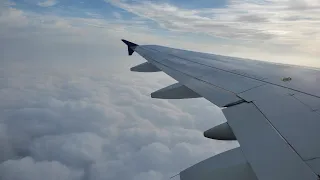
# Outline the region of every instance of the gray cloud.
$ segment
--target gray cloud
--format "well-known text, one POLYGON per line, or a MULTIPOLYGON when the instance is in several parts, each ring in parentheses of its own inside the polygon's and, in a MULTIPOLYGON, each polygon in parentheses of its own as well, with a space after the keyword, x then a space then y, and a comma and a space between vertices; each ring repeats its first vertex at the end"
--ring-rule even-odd
POLYGON ((43 179, 44 177, 49 180, 61 179, 62 180, 80 180, 83 175, 83 171, 75 170, 60 163, 55 161, 50 161, 35 162, 31 157, 27 157, 17 160, 9 160, 4 162, 0 164, 0 175, 1 179, 8 180, 28 180, 43 179))
POLYGON ((239 16, 236 20, 236 21, 245 22, 251 23, 249 22, 255 23, 259 23, 266 22, 269 20, 265 17, 263 17, 256 15, 242 15, 244 16, 239 16))
MULTIPOLYGON (((67 56, 71 59, 80 59, 84 62, 90 62, 91 58, 90 52, 79 55, 79 49, 84 52, 93 49, 102 62, 104 59, 105 49, 109 49, 108 57, 118 58, 117 55, 123 52, 119 39, 126 38, 144 44, 157 44, 188 49, 198 51, 203 51, 233 56, 237 56, 263 60, 314 66, 319 66, 317 44, 316 39, 309 36, 317 36, 316 27, 318 25, 315 21, 319 18, 315 12, 301 14, 295 11, 289 10, 287 6, 276 4, 278 6, 264 5, 257 5, 241 1, 237 4, 232 0, 227 9, 206 9, 186 10, 167 4, 155 4, 151 3, 143 4, 137 3, 129 9, 138 15, 131 20, 117 19, 103 19, 95 17, 86 18, 66 17, 49 14, 40 14, 19 9, 11 3, 6 1, 7 6, 2 6, 2 12, 0 16, 0 40, 4 43, 0 44, 1 55, 13 61, 21 58, 19 54, 26 56, 27 61, 42 60, 53 62, 59 61, 70 62, 63 59, 67 56), (260 23, 236 22, 237 18, 244 15, 263 17, 267 17, 269 21, 260 23), (157 28, 150 28, 150 21, 145 19, 152 19, 164 28, 172 30, 160 33, 157 28), (43 40, 51 43, 43 43, 40 47, 33 45, 34 41, 41 41, 43 40), (293 16, 301 17, 298 21, 284 20, 293 16), (17 54, 12 42, 20 48, 17 54), (54 54, 53 48, 59 50, 60 54, 54 54), (158 12, 158 16, 154 17, 151 12, 158 12), (243 9, 247 9, 249 13, 243 14, 243 9), (273 23, 284 21, 283 23, 273 23), (214 38, 218 36, 223 38, 214 38)), ((119 5, 119 1, 113 1, 114 5, 119 5)))

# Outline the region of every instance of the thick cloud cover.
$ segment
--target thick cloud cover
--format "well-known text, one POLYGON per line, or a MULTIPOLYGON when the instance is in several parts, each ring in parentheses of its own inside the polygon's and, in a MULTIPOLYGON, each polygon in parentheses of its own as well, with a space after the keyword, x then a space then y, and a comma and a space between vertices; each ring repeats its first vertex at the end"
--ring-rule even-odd
MULTIPOLYGON (((32 47, 23 46, 27 48, 42 49, 42 51, 31 53, 19 48, 21 59, 11 60, 18 54, 12 54, 8 52, 2 61, 4 66, 0 66, 0 179, 7 180, 13 180, 61 179, 83 180, 118 179, 144 180, 149 179, 160 180, 165 179, 194 164, 215 154, 235 146, 238 144, 213 141, 204 138, 202 132, 223 121, 224 118, 219 109, 203 99, 166 101, 150 99, 150 92, 175 82, 162 73, 148 74, 138 74, 127 71, 130 66, 143 62, 138 56, 126 57, 125 46, 118 57, 108 56, 108 49, 104 55, 95 47, 90 48, 79 46, 77 54, 70 48, 64 51, 60 51, 62 45, 48 49, 41 44, 34 42, 32 47), (42 56, 43 51, 50 52, 52 56, 42 56), (90 61, 86 57, 93 57, 90 61)), ((12 47, 19 47, 18 44, 11 44, 12 47)))

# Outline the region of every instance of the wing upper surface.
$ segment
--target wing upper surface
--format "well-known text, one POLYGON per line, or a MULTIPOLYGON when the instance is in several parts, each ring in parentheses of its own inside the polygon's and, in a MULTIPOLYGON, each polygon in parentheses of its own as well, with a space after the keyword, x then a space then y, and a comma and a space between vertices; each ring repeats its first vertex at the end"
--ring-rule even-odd
POLYGON ((220 107, 229 107, 223 111, 240 144, 245 156, 259 179, 271 179, 275 180, 286 179, 292 180, 297 179, 318 179, 316 173, 320 172, 320 146, 318 129, 320 125, 320 85, 320 74, 318 70, 295 66, 262 62, 231 57, 194 52, 152 45, 137 46, 134 50, 152 64, 193 91, 220 107))
POLYGON ((270 63, 261 61, 244 59, 240 58, 232 57, 203 53, 189 51, 170 48, 159 46, 150 45, 145 47, 147 49, 153 49, 151 50, 160 54, 165 54, 170 57, 178 58, 182 61, 191 62, 201 65, 229 72, 237 75, 259 80, 263 82, 291 89, 307 94, 314 96, 320 97, 320 74, 318 69, 313 69, 299 66, 282 64, 270 63), (289 81, 284 81, 284 79, 289 77, 292 79, 289 81))

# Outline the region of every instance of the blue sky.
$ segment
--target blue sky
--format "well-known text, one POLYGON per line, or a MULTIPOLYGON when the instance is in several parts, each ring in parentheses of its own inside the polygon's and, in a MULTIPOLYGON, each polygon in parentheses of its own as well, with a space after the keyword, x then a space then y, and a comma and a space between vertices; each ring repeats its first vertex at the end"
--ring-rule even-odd
MULTIPOLYGON (((38 13, 41 14, 51 14, 62 17, 77 17, 86 18, 107 19, 111 21, 115 19, 119 19, 127 21, 127 23, 131 23, 128 21, 134 21, 138 18, 141 18, 144 23, 146 23, 149 28, 153 28, 157 33, 161 33, 168 30, 160 26, 154 21, 146 17, 142 17, 134 12, 131 12, 116 5, 112 1, 96 0, 92 1, 88 0, 79 1, 75 0, 66 0, 62 1, 50 0, 46 1, 28 0, 12 0, 16 4, 11 7, 20 9, 25 11, 38 13)), ((227 0, 219 0, 212 2, 208 0, 194 1, 184 1, 180 0, 168 1, 141 1, 131 0, 129 1, 123 1, 128 5, 133 5, 142 4, 145 2, 152 2, 156 4, 166 4, 175 6, 191 10, 195 8, 224 8, 227 4, 227 0)), ((215 38, 211 36, 210 36, 210 38, 215 38)), ((215 37, 218 40, 219 38, 215 37)))
MULTIPOLYGON (((40 5, 41 1, 29 0, 12 0, 12 2, 16 3, 16 7, 22 8, 22 9, 40 12, 50 12, 60 10, 62 9, 66 11, 73 11, 68 15, 79 16, 85 16, 85 12, 90 11, 103 15, 103 17, 112 17, 112 12, 119 12, 125 16, 134 15, 112 5, 106 1, 102 0, 93 0, 95 1, 85 0, 79 1, 75 0, 53 1, 42 1, 44 2, 48 2, 48 5, 44 5, 48 8, 40 8, 39 3, 40 5)), ((224 8, 227 4, 227 0, 218 0, 213 2, 208 0, 192 0, 188 1, 178 0, 168 0, 164 1, 152 1, 158 3, 166 3, 174 5, 183 8, 191 9, 198 8, 224 8)), ((141 1, 131 0, 127 1, 125 2, 129 4, 134 4, 141 3, 141 1)), ((63 15, 65 14, 60 14, 63 15)))

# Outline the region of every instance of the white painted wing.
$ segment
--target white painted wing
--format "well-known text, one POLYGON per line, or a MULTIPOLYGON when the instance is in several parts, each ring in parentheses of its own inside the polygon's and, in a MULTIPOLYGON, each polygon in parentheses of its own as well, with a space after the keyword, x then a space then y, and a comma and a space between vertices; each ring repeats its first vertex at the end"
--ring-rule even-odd
POLYGON ((271 63, 217 55, 188 51, 153 45, 147 45, 141 46, 128 44, 128 46, 143 57, 149 62, 194 92, 220 107, 226 107, 223 111, 231 128, 240 144, 243 153, 259 180, 317 180, 320 173, 320 112, 320 70, 303 67, 271 63))

